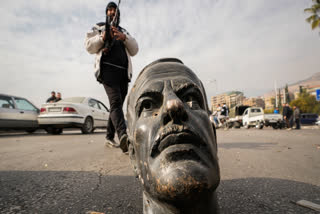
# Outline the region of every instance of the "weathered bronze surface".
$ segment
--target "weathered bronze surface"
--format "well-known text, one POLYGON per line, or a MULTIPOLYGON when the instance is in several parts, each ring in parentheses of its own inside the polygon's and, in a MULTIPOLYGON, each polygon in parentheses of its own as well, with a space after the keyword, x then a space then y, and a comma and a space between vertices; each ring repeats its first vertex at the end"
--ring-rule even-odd
POLYGON ((143 187, 143 197, 144 213, 219 213, 215 191, 220 181, 220 177, 215 129, 209 121, 207 101, 204 87, 194 72, 184 65, 180 60, 172 58, 158 60, 145 67, 139 75, 129 95, 128 100, 127 112, 130 159, 135 172, 143 187))

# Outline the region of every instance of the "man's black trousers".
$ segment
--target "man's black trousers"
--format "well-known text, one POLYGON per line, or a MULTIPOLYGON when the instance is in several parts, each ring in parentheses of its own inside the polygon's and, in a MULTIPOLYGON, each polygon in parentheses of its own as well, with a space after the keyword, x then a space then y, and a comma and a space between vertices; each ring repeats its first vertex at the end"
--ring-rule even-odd
POLYGON ((123 79, 125 80, 120 81, 104 83, 103 85, 107 94, 109 100, 110 106, 110 111, 109 118, 107 126, 107 134, 106 138, 109 139, 113 139, 116 131, 119 139, 120 139, 122 135, 126 133, 126 127, 123 110, 123 104, 128 91, 128 83, 127 79, 123 79))

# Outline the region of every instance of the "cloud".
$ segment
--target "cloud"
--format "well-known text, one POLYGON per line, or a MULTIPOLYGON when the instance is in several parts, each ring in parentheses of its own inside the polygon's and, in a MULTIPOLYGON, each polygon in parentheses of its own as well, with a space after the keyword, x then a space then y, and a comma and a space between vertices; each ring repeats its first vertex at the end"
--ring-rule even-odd
MULTIPOLYGON (((304 20, 307 16, 302 10, 312 4, 309 0, 293 1, 252 1, 210 0, 192 1, 146 0, 142 1, 125 0, 121 1, 121 25, 129 31, 138 41, 140 49, 138 55, 133 58, 134 80, 141 69, 152 61, 164 57, 177 57, 197 73, 204 83, 209 97, 221 91, 240 90, 251 96, 260 94, 273 88, 274 81, 281 85, 305 78, 319 71, 319 37, 304 20)), ((0 12, 0 26, 2 30, 0 36, 0 92, 27 97, 39 105, 48 97, 51 90, 59 90, 66 96, 78 96, 82 95, 95 97, 107 103, 104 90, 95 80, 93 74, 94 56, 87 53, 84 47, 85 34, 95 23, 103 21, 106 2, 101 0, 83 1, 69 0, 45 1, 27 0, 10 1, 4 0, 0 12)))

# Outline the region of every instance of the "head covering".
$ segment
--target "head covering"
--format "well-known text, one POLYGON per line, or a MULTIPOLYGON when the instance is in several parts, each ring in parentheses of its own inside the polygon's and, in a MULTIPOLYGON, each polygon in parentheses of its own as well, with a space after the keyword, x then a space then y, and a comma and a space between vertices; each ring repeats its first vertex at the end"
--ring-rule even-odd
POLYGON ((109 8, 117 8, 117 4, 114 2, 109 2, 106 8, 106 14, 108 9, 109 8))
MULTIPOLYGON (((115 2, 109 2, 106 8, 105 12, 107 15, 108 8, 116 8, 116 10, 118 6, 117 5, 115 2)), ((116 26, 118 26, 120 22, 120 11, 118 8, 118 16, 116 26)))

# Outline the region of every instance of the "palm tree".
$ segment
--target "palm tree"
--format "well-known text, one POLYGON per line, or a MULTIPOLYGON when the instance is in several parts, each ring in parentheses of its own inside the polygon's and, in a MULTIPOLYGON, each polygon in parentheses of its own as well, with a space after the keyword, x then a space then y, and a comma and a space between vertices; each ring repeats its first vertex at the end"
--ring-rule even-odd
POLYGON ((320 29, 320 0, 312 0, 314 3, 311 8, 307 8, 303 11, 312 13, 312 15, 306 19, 307 22, 312 24, 311 25, 311 26, 313 30, 317 27, 319 27, 320 29))

